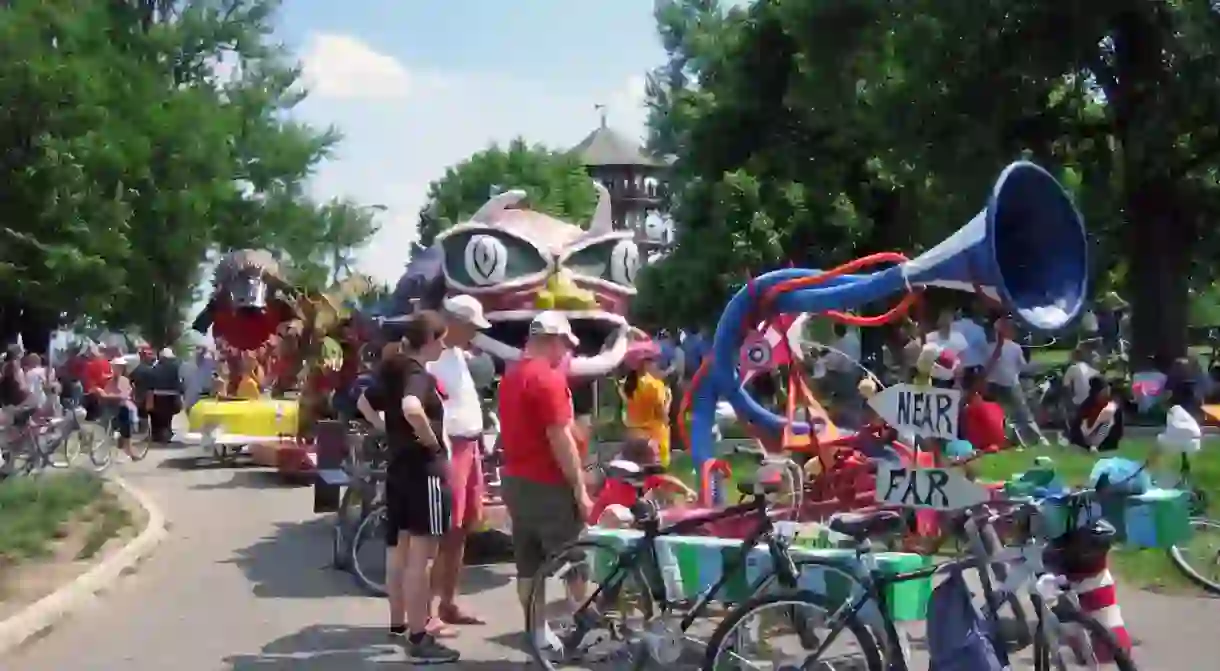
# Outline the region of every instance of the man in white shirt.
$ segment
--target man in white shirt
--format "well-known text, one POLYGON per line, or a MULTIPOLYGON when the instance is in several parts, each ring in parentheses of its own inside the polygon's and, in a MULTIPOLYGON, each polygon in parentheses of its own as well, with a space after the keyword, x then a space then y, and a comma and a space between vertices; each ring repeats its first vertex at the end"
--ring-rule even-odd
POLYGON ((444 393, 445 429, 451 447, 449 480, 452 491, 452 529, 441 542, 433 568, 432 585, 438 601, 434 615, 442 623, 461 625, 485 623, 480 618, 459 608, 455 602, 460 574, 463 566, 466 536, 481 521, 483 510, 484 482, 480 449, 484 418, 480 396, 469 366, 472 355, 465 349, 478 330, 491 326, 483 314, 482 305, 470 295, 456 295, 443 300, 441 311, 447 323, 446 349, 436 361, 429 365, 429 371, 437 378, 444 393))
POLYGON ((1089 381, 1100 374, 1088 363, 1092 357, 1091 347, 1087 344, 1081 344, 1076 347, 1072 354, 1072 362, 1066 370, 1062 383, 1063 388, 1070 406, 1069 410, 1074 413, 1087 398, 1089 393, 1089 381))
POLYGON ((937 321, 937 329, 926 336, 925 340, 926 344, 934 344, 943 349, 952 350, 960 364, 964 352, 970 348, 969 343, 962 333, 953 329, 954 321, 953 311, 945 309, 939 313, 937 321))
POLYGON ((1022 347, 1014 340, 1015 330, 1010 320, 1002 318, 996 322, 997 336, 1003 339, 996 359, 991 365, 987 379, 990 394, 1004 407, 1012 424, 1015 428, 1020 439, 1023 434, 1035 437, 1039 444, 1046 445, 1050 443, 1042 433, 1029 408, 1020 380, 1021 373, 1025 370, 1027 364, 1022 347))

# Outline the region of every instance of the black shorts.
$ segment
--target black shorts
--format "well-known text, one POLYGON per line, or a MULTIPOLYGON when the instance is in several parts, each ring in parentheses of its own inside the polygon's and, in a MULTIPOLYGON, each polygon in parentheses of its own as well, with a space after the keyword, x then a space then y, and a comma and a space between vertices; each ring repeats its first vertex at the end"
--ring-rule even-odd
POLYGON ((399 533, 404 531, 412 536, 438 537, 447 534, 452 527, 452 496, 450 488, 441 476, 422 474, 403 477, 388 477, 386 483, 387 523, 385 528, 387 546, 396 546, 399 533))

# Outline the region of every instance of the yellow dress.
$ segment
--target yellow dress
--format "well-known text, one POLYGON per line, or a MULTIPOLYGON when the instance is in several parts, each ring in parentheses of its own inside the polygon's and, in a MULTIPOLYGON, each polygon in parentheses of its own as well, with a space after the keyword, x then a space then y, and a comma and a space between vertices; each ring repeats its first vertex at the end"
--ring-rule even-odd
POLYGON ((645 435, 656 443, 661 466, 668 468, 670 461, 670 442, 669 409, 671 401, 671 393, 664 381, 648 374, 640 376, 634 393, 626 398, 626 410, 625 423, 628 429, 645 435))
POLYGON ((236 392, 236 396, 241 399, 258 399, 261 395, 261 391, 260 386, 255 376, 246 375, 239 382, 236 392))

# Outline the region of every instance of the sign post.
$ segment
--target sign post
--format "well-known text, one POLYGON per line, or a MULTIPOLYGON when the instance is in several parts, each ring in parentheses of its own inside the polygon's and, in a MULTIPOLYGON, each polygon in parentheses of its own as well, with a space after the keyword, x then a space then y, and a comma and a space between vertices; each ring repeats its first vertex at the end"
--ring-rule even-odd
POLYGON ((958 437, 960 413, 961 391, 954 389, 944 389, 906 384, 897 384, 886 388, 868 400, 868 404, 886 422, 901 433, 908 433, 923 437, 953 440, 958 437))

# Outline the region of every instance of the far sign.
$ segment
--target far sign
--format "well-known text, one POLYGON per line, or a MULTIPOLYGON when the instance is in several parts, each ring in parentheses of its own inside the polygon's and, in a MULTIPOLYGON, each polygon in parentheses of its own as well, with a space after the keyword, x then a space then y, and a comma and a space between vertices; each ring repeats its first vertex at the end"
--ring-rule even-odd
POLYGON ((920 437, 956 439, 959 435, 960 390, 934 388, 936 387, 898 384, 886 388, 869 399, 868 404, 886 422, 901 433, 909 433, 920 437))
POLYGON ((989 490, 969 480, 957 470, 936 468, 904 468, 883 461, 878 463, 875 497, 877 502, 901 507, 953 511, 972 507, 992 500, 989 490))

